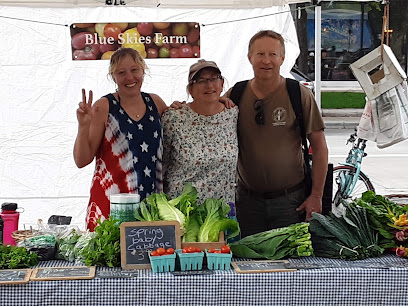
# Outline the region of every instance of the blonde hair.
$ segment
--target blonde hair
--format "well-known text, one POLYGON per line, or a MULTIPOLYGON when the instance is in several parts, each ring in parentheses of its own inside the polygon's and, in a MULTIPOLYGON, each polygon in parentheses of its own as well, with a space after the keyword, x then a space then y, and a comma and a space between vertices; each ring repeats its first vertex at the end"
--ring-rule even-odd
POLYGON ((113 75, 120 61, 124 59, 126 56, 130 56, 142 69, 143 71, 143 75, 144 75, 147 68, 147 66, 144 60, 141 56, 137 50, 130 48, 120 48, 115 51, 110 60, 109 73, 109 74, 114 81, 113 75))

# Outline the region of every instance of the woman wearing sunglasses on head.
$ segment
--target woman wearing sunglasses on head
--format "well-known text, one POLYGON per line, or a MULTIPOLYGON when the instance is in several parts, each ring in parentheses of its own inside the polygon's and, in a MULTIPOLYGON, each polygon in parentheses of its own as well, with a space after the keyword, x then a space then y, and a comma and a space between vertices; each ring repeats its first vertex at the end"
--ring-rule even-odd
POLYGON ((237 126, 238 111, 236 107, 228 109, 219 101, 224 82, 221 72, 215 62, 207 61, 202 59, 191 66, 189 72, 187 90, 194 100, 190 103, 184 104, 178 109, 170 109, 162 115, 163 135, 163 141, 164 191, 172 197, 178 196, 182 191, 184 182, 192 182, 198 191, 198 202, 210 197, 235 202, 236 167, 238 155, 237 126))

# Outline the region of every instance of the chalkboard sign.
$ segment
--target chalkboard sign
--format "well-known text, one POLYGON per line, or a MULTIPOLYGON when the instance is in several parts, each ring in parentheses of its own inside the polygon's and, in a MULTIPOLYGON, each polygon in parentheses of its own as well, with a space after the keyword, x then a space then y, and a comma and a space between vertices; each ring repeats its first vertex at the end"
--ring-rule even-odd
POLYGON ((13 270, 0 270, 0 284, 21 284, 26 283, 29 281, 32 270, 30 269, 17 269, 13 270))
POLYGON ((176 221, 153 221, 151 222, 124 222, 120 224, 121 263, 122 269, 146 269, 151 268, 148 253, 160 247, 179 249, 181 245, 180 223, 176 221))
POLYGON ((40 268, 36 268, 31 275, 30 280, 38 281, 53 280, 81 279, 90 279, 94 278, 95 274, 95 266, 88 267, 82 266, 72 266, 70 267, 60 267, 40 268))
POLYGON ((210 275, 214 274, 214 271, 212 270, 186 270, 184 271, 175 271, 169 272, 172 274, 176 276, 181 276, 198 275, 210 275))
POLYGON ((133 271, 127 270, 129 271, 118 270, 114 270, 111 269, 107 270, 98 270, 96 273, 96 277, 101 278, 137 278, 139 274, 139 272, 137 271, 133 271))
POLYGON ((255 273, 276 272, 285 272, 296 271, 296 269, 289 269, 284 265, 290 262, 286 260, 270 260, 266 261, 251 261, 233 262, 231 263, 237 273, 255 273))

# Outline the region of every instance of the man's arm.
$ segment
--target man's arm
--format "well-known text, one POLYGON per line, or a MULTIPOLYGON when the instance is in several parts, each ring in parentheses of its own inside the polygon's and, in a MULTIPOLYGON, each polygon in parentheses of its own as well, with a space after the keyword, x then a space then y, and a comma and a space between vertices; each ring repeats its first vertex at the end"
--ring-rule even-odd
POLYGON ((314 212, 321 213, 322 209, 322 199, 325 181, 327 172, 328 164, 328 150, 325 137, 323 130, 313 132, 307 136, 311 147, 313 151, 312 181, 312 190, 310 195, 301 206, 299 206, 298 210, 306 209, 306 221, 311 217, 311 213, 314 212))
POLYGON ((319 131, 315 131, 308 135, 308 139, 313 152, 312 178, 313 184, 311 194, 311 196, 322 197, 323 193, 326 176, 328 165, 328 150, 325 137, 323 129, 319 131))

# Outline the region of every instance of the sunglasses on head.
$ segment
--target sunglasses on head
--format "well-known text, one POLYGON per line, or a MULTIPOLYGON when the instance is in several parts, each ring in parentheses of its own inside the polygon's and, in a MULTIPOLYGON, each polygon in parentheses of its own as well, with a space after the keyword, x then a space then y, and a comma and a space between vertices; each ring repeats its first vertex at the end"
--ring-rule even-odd
POLYGON ((261 99, 259 99, 254 102, 253 106, 256 112, 255 118, 255 122, 259 125, 263 125, 265 124, 264 107, 263 109, 264 101, 261 99))

